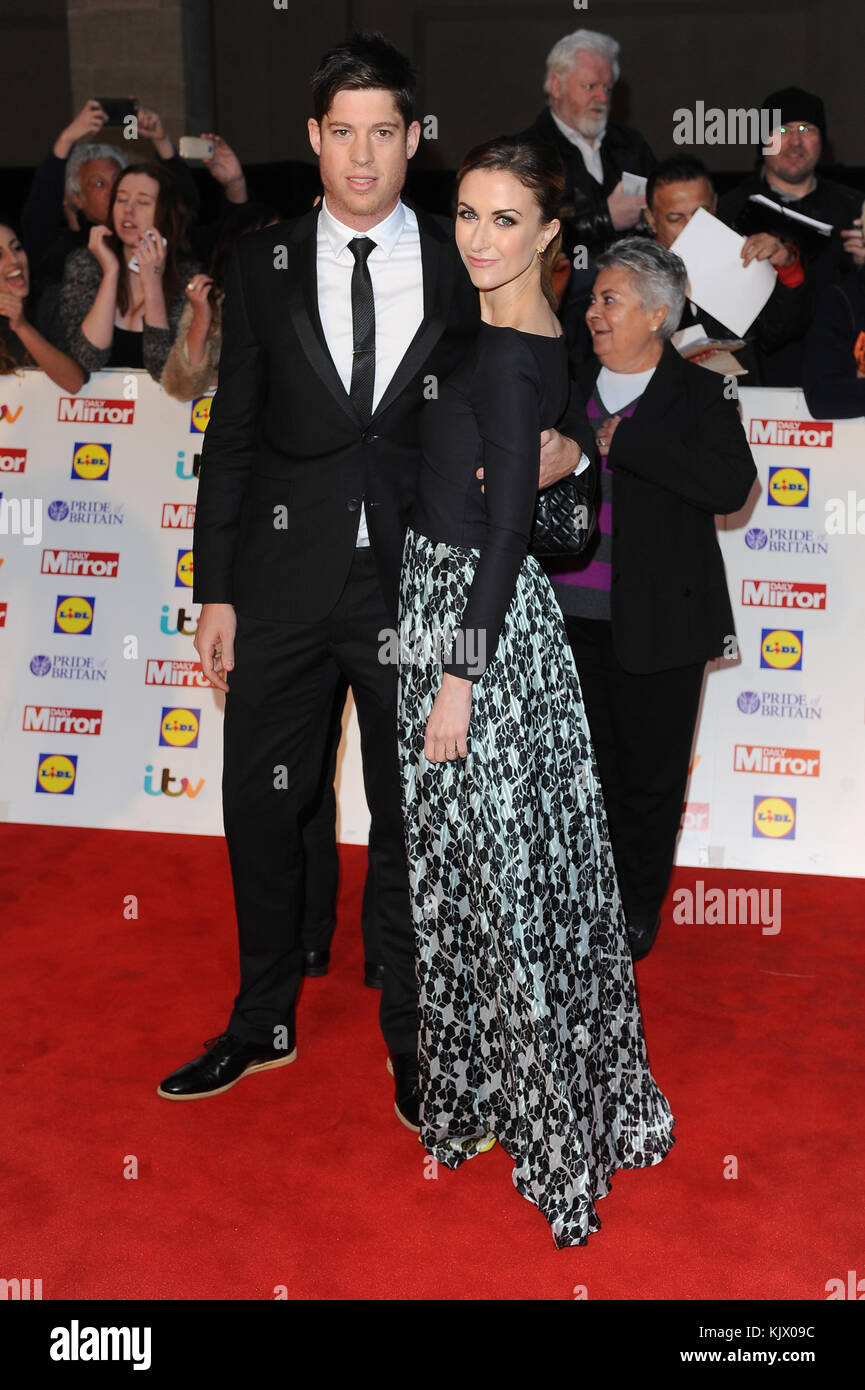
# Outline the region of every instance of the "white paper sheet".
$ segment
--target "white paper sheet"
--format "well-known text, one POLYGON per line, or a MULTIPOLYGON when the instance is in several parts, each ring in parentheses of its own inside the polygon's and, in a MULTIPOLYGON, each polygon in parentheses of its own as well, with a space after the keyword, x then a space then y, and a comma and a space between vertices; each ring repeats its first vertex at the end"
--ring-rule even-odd
POLYGON ((640 176, 623 170, 622 177, 622 192, 626 195, 645 195, 647 180, 646 176, 640 176))
POLYGON ((699 207, 670 248, 685 261, 689 281, 688 298, 738 336, 746 333, 776 287, 776 272, 768 261, 753 261, 745 268, 741 259, 741 249, 745 239, 708 212, 699 207))

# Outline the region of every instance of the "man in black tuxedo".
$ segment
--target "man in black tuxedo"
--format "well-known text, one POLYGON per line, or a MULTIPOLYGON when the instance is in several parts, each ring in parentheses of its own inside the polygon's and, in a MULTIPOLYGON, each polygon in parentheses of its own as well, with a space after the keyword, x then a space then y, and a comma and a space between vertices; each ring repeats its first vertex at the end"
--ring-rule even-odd
MULTIPOLYGON (((310 142, 319 159, 324 200, 306 216, 239 239, 227 282, 219 379, 203 450, 194 538, 195 598, 203 607, 195 644, 207 679, 226 693, 223 800, 239 932, 241 985, 226 1029, 203 1054, 163 1080, 158 1093, 167 1099, 195 1099, 222 1093, 252 1071, 284 1066, 295 1059, 295 1001, 304 960, 300 935, 301 821, 320 781, 335 691, 343 678, 352 686, 360 729, 381 954, 385 970, 380 1017, 395 1082, 397 1115, 410 1129, 418 1129, 417 1007, 413 933, 403 835, 396 727, 397 668, 379 659, 397 622, 398 585, 405 530, 416 486, 419 411, 479 331, 479 301, 455 249, 452 225, 404 202, 399 196, 421 129, 412 116, 413 75, 407 60, 379 36, 358 35, 325 55, 314 76, 310 142)), ((552 430, 539 444, 542 486, 576 469, 582 446, 552 430)), ((590 442, 582 408, 575 401, 561 426, 590 442)))

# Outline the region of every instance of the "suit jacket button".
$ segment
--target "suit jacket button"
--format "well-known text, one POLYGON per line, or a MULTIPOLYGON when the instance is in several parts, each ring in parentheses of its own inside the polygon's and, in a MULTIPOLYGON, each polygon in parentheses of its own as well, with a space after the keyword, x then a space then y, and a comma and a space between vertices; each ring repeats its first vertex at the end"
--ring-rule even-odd
POLYGON ((683 590, 683 597, 688 598, 692 597, 692 589, 689 587, 683 590))
POLYGON ((349 512, 354 512, 360 509, 360 500, 356 498, 351 498, 346 503, 346 507, 349 512))

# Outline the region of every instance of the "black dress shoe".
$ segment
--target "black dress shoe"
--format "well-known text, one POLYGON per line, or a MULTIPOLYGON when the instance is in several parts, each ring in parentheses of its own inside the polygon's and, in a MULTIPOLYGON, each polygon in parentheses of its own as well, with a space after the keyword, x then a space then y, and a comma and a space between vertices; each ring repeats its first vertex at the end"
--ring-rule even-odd
POLYGON ((304 952, 304 959, 303 974, 307 977, 318 977, 325 976, 328 972, 330 956, 329 948, 324 950, 310 950, 304 952))
POLYGON ((384 965, 364 961, 364 985, 370 988, 377 989, 382 989, 384 981, 384 965))
POLYGON ((627 929, 633 962, 639 960, 646 956, 652 948, 659 929, 661 918, 661 914, 659 910, 656 915, 646 914, 635 914, 627 918, 627 929))
POLYGON ((391 1054, 387 1064, 388 1069, 395 1081, 395 1112, 400 1121, 410 1130, 416 1133, 420 1133, 419 1110, 419 1075, 418 1060, 415 1053, 391 1054))
POLYGON ((157 1088, 157 1094, 163 1098, 175 1100, 192 1100, 221 1094, 231 1088, 245 1076, 254 1072, 282 1067, 292 1063, 297 1055, 293 1025, 289 1030, 288 1044, 286 1048, 276 1048, 267 1044, 245 1041, 230 1033, 226 1033, 205 1042, 206 1052, 169 1075, 157 1088))

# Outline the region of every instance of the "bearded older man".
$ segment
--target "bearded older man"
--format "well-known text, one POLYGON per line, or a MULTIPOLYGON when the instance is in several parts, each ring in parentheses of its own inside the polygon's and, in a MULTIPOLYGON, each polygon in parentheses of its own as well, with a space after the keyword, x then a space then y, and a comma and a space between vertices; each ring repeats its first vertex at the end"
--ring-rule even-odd
POLYGON ((620 75, 620 44, 611 36, 580 28, 559 40, 548 53, 544 88, 550 103, 523 135, 554 145, 561 157, 566 171, 562 250, 570 268, 577 245, 586 248, 586 264, 573 267, 563 296, 560 315, 572 350, 579 357, 579 344, 584 335, 585 298, 595 278, 595 258, 619 235, 625 234, 637 224, 646 201, 642 194, 624 192, 622 175, 626 173, 647 177, 657 162, 647 142, 637 130, 609 120, 613 89, 620 75))

